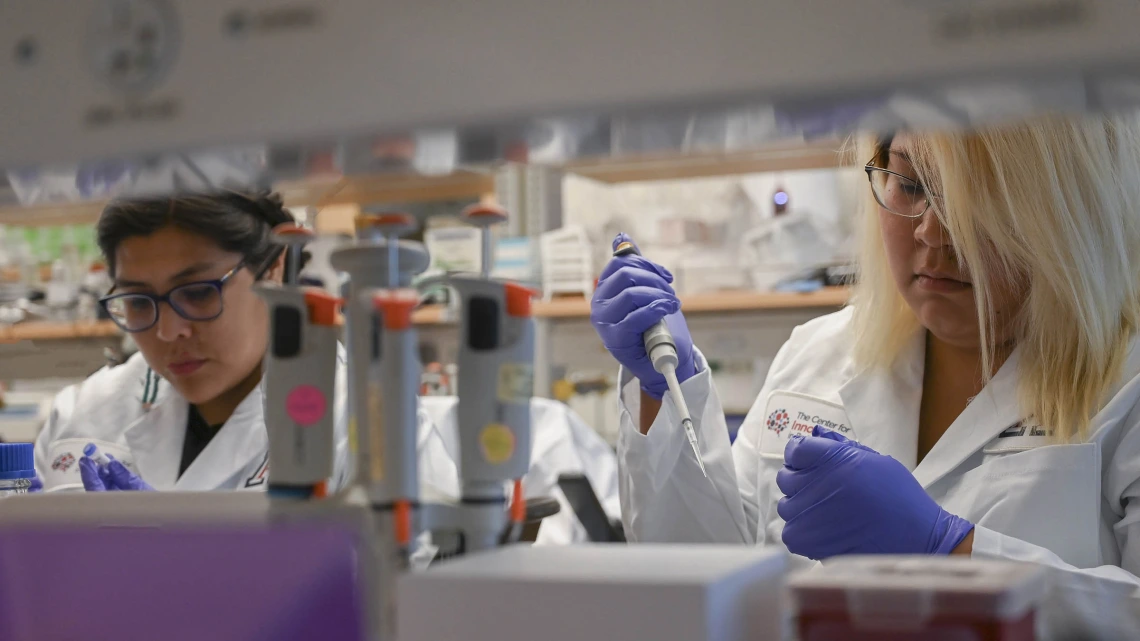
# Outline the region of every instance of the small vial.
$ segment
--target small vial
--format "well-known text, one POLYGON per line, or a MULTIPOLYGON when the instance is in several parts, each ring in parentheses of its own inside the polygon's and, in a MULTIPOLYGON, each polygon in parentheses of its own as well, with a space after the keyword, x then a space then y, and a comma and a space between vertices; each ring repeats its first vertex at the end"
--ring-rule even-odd
POLYGON ((34 446, 30 443, 0 443, 0 499, 11 495, 27 493, 35 476, 34 461, 34 446))
POLYGON ((83 452, 84 456, 92 459, 95 463, 101 467, 105 467, 109 464, 110 460, 107 456, 100 451, 94 443, 89 443, 84 447, 83 452))

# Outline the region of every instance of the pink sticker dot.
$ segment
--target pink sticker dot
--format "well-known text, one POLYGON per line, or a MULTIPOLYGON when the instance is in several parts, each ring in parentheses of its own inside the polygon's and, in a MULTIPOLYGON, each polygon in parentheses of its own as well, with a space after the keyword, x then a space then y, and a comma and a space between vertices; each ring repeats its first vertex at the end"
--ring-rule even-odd
POLYGON ((299 425, 307 427, 317 423, 325 414, 327 407, 327 399, 320 389, 312 385, 301 385, 290 391, 286 398, 285 406, 288 416, 299 425))

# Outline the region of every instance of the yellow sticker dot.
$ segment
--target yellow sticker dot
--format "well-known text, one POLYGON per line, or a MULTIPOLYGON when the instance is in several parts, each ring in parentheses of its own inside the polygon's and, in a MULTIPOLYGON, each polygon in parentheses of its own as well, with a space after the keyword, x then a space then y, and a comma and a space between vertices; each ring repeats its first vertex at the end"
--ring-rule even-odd
POLYGON ((500 424, 489 424, 481 431, 479 439, 484 459, 488 462, 495 465, 507 462, 513 455, 515 448, 515 436, 509 428, 500 424))

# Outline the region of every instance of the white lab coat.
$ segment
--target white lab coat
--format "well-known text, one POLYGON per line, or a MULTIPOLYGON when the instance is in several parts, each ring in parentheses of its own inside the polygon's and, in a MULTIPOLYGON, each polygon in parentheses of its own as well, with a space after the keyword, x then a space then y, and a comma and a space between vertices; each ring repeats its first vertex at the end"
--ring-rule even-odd
MULTIPOLYGON (((542 520, 536 544, 564 544, 588 541, 586 533, 557 484, 560 474, 581 473, 588 478, 604 509, 613 519, 620 516, 617 461, 615 453, 599 434, 562 402, 536 397, 531 400, 532 451, 530 468, 523 479, 524 494, 528 497, 555 497, 560 505, 560 513, 542 520)), ((421 406, 438 429, 451 460, 459 460, 457 397, 429 397, 421 397, 421 406)), ((458 478, 456 474, 448 485, 450 497, 458 497, 458 478)))
POLYGON ((941 507, 974 523, 973 557, 1033 561, 1049 567, 1053 586, 1045 612, 1050 636, 1077 629, 1082 638, 1123 638, 1140 633, 1140 414, 1140 348, 1133 342, 1121 379, 1091 423, 1087 442, 1054 445, 1042 430, 1022 429, 1017 400, 1017 350, 917 466, 918 423, 925 355, 923 334, 918 334, 890 371, 856 371, 851 356, 851 308, 798 327, 774 360, 764 386, 730 448, 724 416, 707 368, 681 385, 699 434, 711 482, 702 477, 668 396, 647 436, 635 426, 638 383, 623 371, 619 447, 621 497, 626 534, 634 541, 780 544, 783 523, 775 509, 782 494, 775 482, 788 432, 769 429, 769 422, 795 393, 820 407, 834 406, 850 428, 848 436, 903 463, 941 507), (773 398, 782 407, 767 407, 773 398))
MULTIPOLYGON (((130 452, 124 461, 157 490, 264 490, 268 474, 268 440, 264 425, 262 385, 257 386, 238 406, 235 412, 180 478, 178 473, 190 404, 150 370, 140 352, 122 365, 101 370, 79 384, 66 388, 56 397, 50 416, 36 443, 36 468, 45 479, 45 490, 52 490, 51 478, 43 473, 54 463, 49 458, 53 443, 70 438, 80 450, 85 438, 119 444, 130 452)), ((563 404, 545 399, 532 400, 532 464, 523 482, 527 496, 555 496, 561 503, 561 513, 546 520, 538 533, 540 543, 567 543, 585 541, 585 532, 557 487, 559 473, 586 473, 607 512, 615 518, 619 515, 616 456, 601 437, 563 404)), ((458 461, 457 397, 421 397, 418 442, 421 497, 424 501, 455 499, 459 495, 458 461)), ((353 465, 348 450, 346 373, 342 353, 336 390, 336 431, 335 472, 329 490, 339 489, 351 478, 353 465)))
MULTIPOLYGON (((263 412, 263 384, 256 387, 238 406, 228 420, 180 478, 178 474, 190 403, 151 371, 141 353, 136 353, 123 365, 102 369, 77 385, 67 387, 57 395, 49 417, 35 444, 36 468, 45 480, 45 490, 52 490, 50 476, 43 473, 54 463, 49 458, 53 443, 66 439, 96 439, 117 444, 129 451, 128 462, 144 480, 157 490, 194 491, 219 490, 264 490, 268 474, 268 441, 263 412)), ((421 408, 418 439, 422 483, 427 493, 441 492, 435 479, 454 473, 454 465, 446 451, 438 431, 421 408)), ((329 490, 339 490, 352 476, 352 462, 348 445, 346 374, 343 350, 338 356, 338 375, 335 394, 335 443, 334 473, 329 490)))

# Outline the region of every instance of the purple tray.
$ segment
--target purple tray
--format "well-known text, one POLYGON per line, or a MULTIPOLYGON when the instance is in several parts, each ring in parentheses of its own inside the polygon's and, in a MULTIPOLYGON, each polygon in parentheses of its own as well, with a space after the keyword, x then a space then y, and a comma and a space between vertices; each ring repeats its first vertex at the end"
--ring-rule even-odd
POLYGON ((107 640, 228 641, 358 641, 364 639, 362 597, 357 579, 355 539, 352 534, 332 527, 298 526, 274 529, 149 530, 135 529, 0 531, 0 639, 6 641, 107 640))

